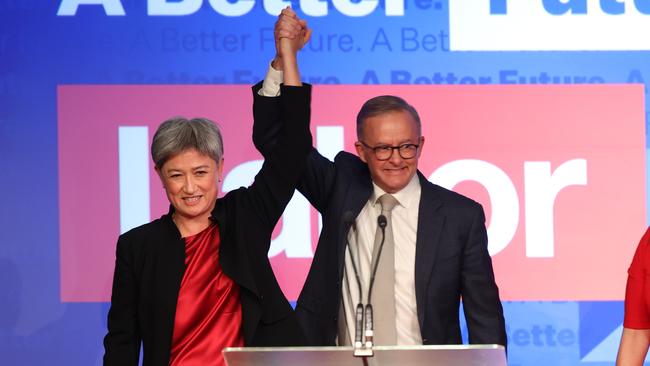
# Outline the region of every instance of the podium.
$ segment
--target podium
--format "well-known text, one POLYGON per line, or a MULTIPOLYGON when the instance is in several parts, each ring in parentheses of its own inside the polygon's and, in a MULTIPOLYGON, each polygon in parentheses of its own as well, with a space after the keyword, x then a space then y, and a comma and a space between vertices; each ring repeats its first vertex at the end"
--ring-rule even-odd
POLYGON ((292 366, 296 365, 315 366, 448 366, 456 365, 469 366, 507 366, 505 347, 498 345, 426 345, 422 346, 373 346, 374 357, 354 357, 353 352, 353 347, 286 347, 268 348, 264 347, 232 348, 226 348, 223 352, 227 366, 292 366))

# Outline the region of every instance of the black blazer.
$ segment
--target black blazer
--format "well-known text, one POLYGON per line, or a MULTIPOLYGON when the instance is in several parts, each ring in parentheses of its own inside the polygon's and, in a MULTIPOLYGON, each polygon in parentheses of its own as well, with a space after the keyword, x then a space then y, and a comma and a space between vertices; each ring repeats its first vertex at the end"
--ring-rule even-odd
MULTIPOLYGON (((283 121, 280 134, 281 141, 266 158, 262 168, 250 187, 231 191, 217 201, 211 217, 218 224, 221 240, 219 251, 219 261, 224 272, 240 286, 240 297, 242 308, 242 330, 246 346, 302 345, 305 341, 292 308, 283 294, 275 278, 267 256, 273 229, 293 194, 295 185, 301 174, 311 145, 311 136, 309 128, 311 87, 306 85, 302 87, 283 87, 279 105, 278 117, 283 121)), ((141 343, 143 347, 144 365, 168 365, 169 361, 177 298, 185 267, 185 243, 171 218, 172 208, 169 213, 150 223, 134 229, 120 236, 117 244, 116 261, 110 310, 108 316, 108 333, 104 340, 105 352, 103 365, 137 365, 141 343)))
MULTIPOLYGON (((484 212, 480 204, 466 197, 431 183, 418 171, 421 188, 416 246, 415 273, 415 286, 418 318, 423 344, 457 344, 462 343, 458 313, 461 296, 469 332, 469 342, 476 344, 506 344, 505 322, 487 246, 484 212)), ((347 231, 342 217, 357 216, 372 194, 372 183, 368 168, 357 156, 344 152, 339 153, 333 163, 312 149, 305 172, 298 186, 299 190, 322 215, 323 226, 310 271, 298 300, 296 312, 310 345, 335 345, 347 231)), ((279 127, 277 98, 267 98, 256 95, 254 107, 255 124, 253 140, 257 148, 266 156, 275 144, 279 127)))

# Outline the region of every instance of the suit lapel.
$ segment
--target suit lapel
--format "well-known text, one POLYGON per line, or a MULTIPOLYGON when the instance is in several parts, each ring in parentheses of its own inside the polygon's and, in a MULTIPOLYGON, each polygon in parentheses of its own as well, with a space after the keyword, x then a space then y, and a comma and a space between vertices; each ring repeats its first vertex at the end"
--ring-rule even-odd
POLYGON ((156 278, 155 287, 156 299, 159 304, 156 310, 159 315, 155 318, 162 320, 158 331, 154 336, 161 340, 155 344, 165 345, 165 349, 163 354, 169 355, 172 338, 172 331, 174 326, 178 295, 182 279, 185 269, 185 244, 170 216, 163 219, 164 230, 162 230, 161 235, 158 242, 161 243, 156 266, 156 278))
POLYGON ((418 318, 421 328, 423 325, 426 306, 425 298, 426 290, 430 280, 439 246, 440 237, 445 219, 444 216, 436 214, 442 203, 436 198, 430 182, 418 172, 421 186, 421 195, 419 207, 417 237, 416 241, 415 278, 416 299, 418 318))
POLYGON ((212 217, 217 223, 219 227, 220 233, 219 262, 224 273, 231 279, 240 286, 245 288, 257 296, 259 296, 259 292, 253 278, 253 270, 250 266, 248 255, 244 245, 235 245, 237 239, 232 237, 238 233, 232 233, 236 224, 233 222, 228 222, 228 215, 226 212, 226 204, 232 205, 232 199, 227 202, 227 196, 218 200, 212 213, 212 217))
POLYGON ((343 221, 346 212, 350 212, 353 218, 355 219, 367 202, 372 192, 372 182, 366 167, 365 169, 365 175, 356 175, 357 178, 350 185, 350 189, 347 190, 346 195, 341 208, 341 217, 339 221, 338 238, 338 277, 339 281, 342 281, 345 258, 345 254, 347 242, 347 238, 350 227, 347 227, 343 221))

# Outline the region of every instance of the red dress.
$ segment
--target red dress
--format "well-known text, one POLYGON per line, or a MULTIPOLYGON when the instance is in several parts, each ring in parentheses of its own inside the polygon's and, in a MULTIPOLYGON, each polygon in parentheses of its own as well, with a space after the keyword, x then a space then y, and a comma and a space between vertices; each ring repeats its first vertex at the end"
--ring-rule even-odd
POLYGON ((650 238, 650 228, 648 228, 641 240, 637 248, 631 265, 628 271, 628 277, 626 290, 625 307, 624 327, 634 329, 650 329, 650 277, 650 238))
POLYGON ((221 352, 226 347, 240 347, 244 344, 241 329, 242 313, 238 286, 222 272, 218 257, 220 240, 218 226, 212 225, 199 233, 185 238, 186 267, 179 290, 173 333, 170 361, 170 366, 217 366, 226 365, 221 352))

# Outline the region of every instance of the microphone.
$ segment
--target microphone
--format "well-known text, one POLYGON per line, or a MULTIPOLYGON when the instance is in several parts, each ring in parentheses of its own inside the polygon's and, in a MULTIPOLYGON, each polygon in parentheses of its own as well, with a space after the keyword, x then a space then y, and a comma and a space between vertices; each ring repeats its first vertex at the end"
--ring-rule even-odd
POLYGON ((381 255, 385 239, 385 229, 387 225, 387 221, 386 217, 382 214, 380 214, 377 219, 377 223, 380 229, 381 229, 382 237, 377 254, 377 256, 374 261, 369 285, 368 296, 368 303, 371 304, 371 298, 374 281, 379 262, 381 255))
POLYGON ((355 319, 355 330, 354 349, 359 349, 363 346, 362 333, 364 317, 362 301, 361 297, 362 291, 359 272, 351 249, 347 234, 347 232, 351 227, 356 232, 355 215, 350 211, 345 211, 342 216, 342 220, 345 228, 344 233, 346 240, 346 245, 350 258, 357 284, 359 297, 359 301, 356 308, 355 319))
POLYGON ((382 214, 380 214, 377 219, 378 223, 378 225, 382 230, 382 235, 384 232, 385 228, 387 225, 387 221, 386 217, 382 214))
POLYGON ((372 269, 368 292, 367 304, 365 308, 365 328, 366 348, 372 348, 373 344, 374 331, 373 316, 373 312, 371 303, 371 299, 374 282, 385 239, 385 229, 387 225, 387 218, 382 214, 380 214, 377 219, 378 227, 381 229, 382 237, 376 257, 372 269))

